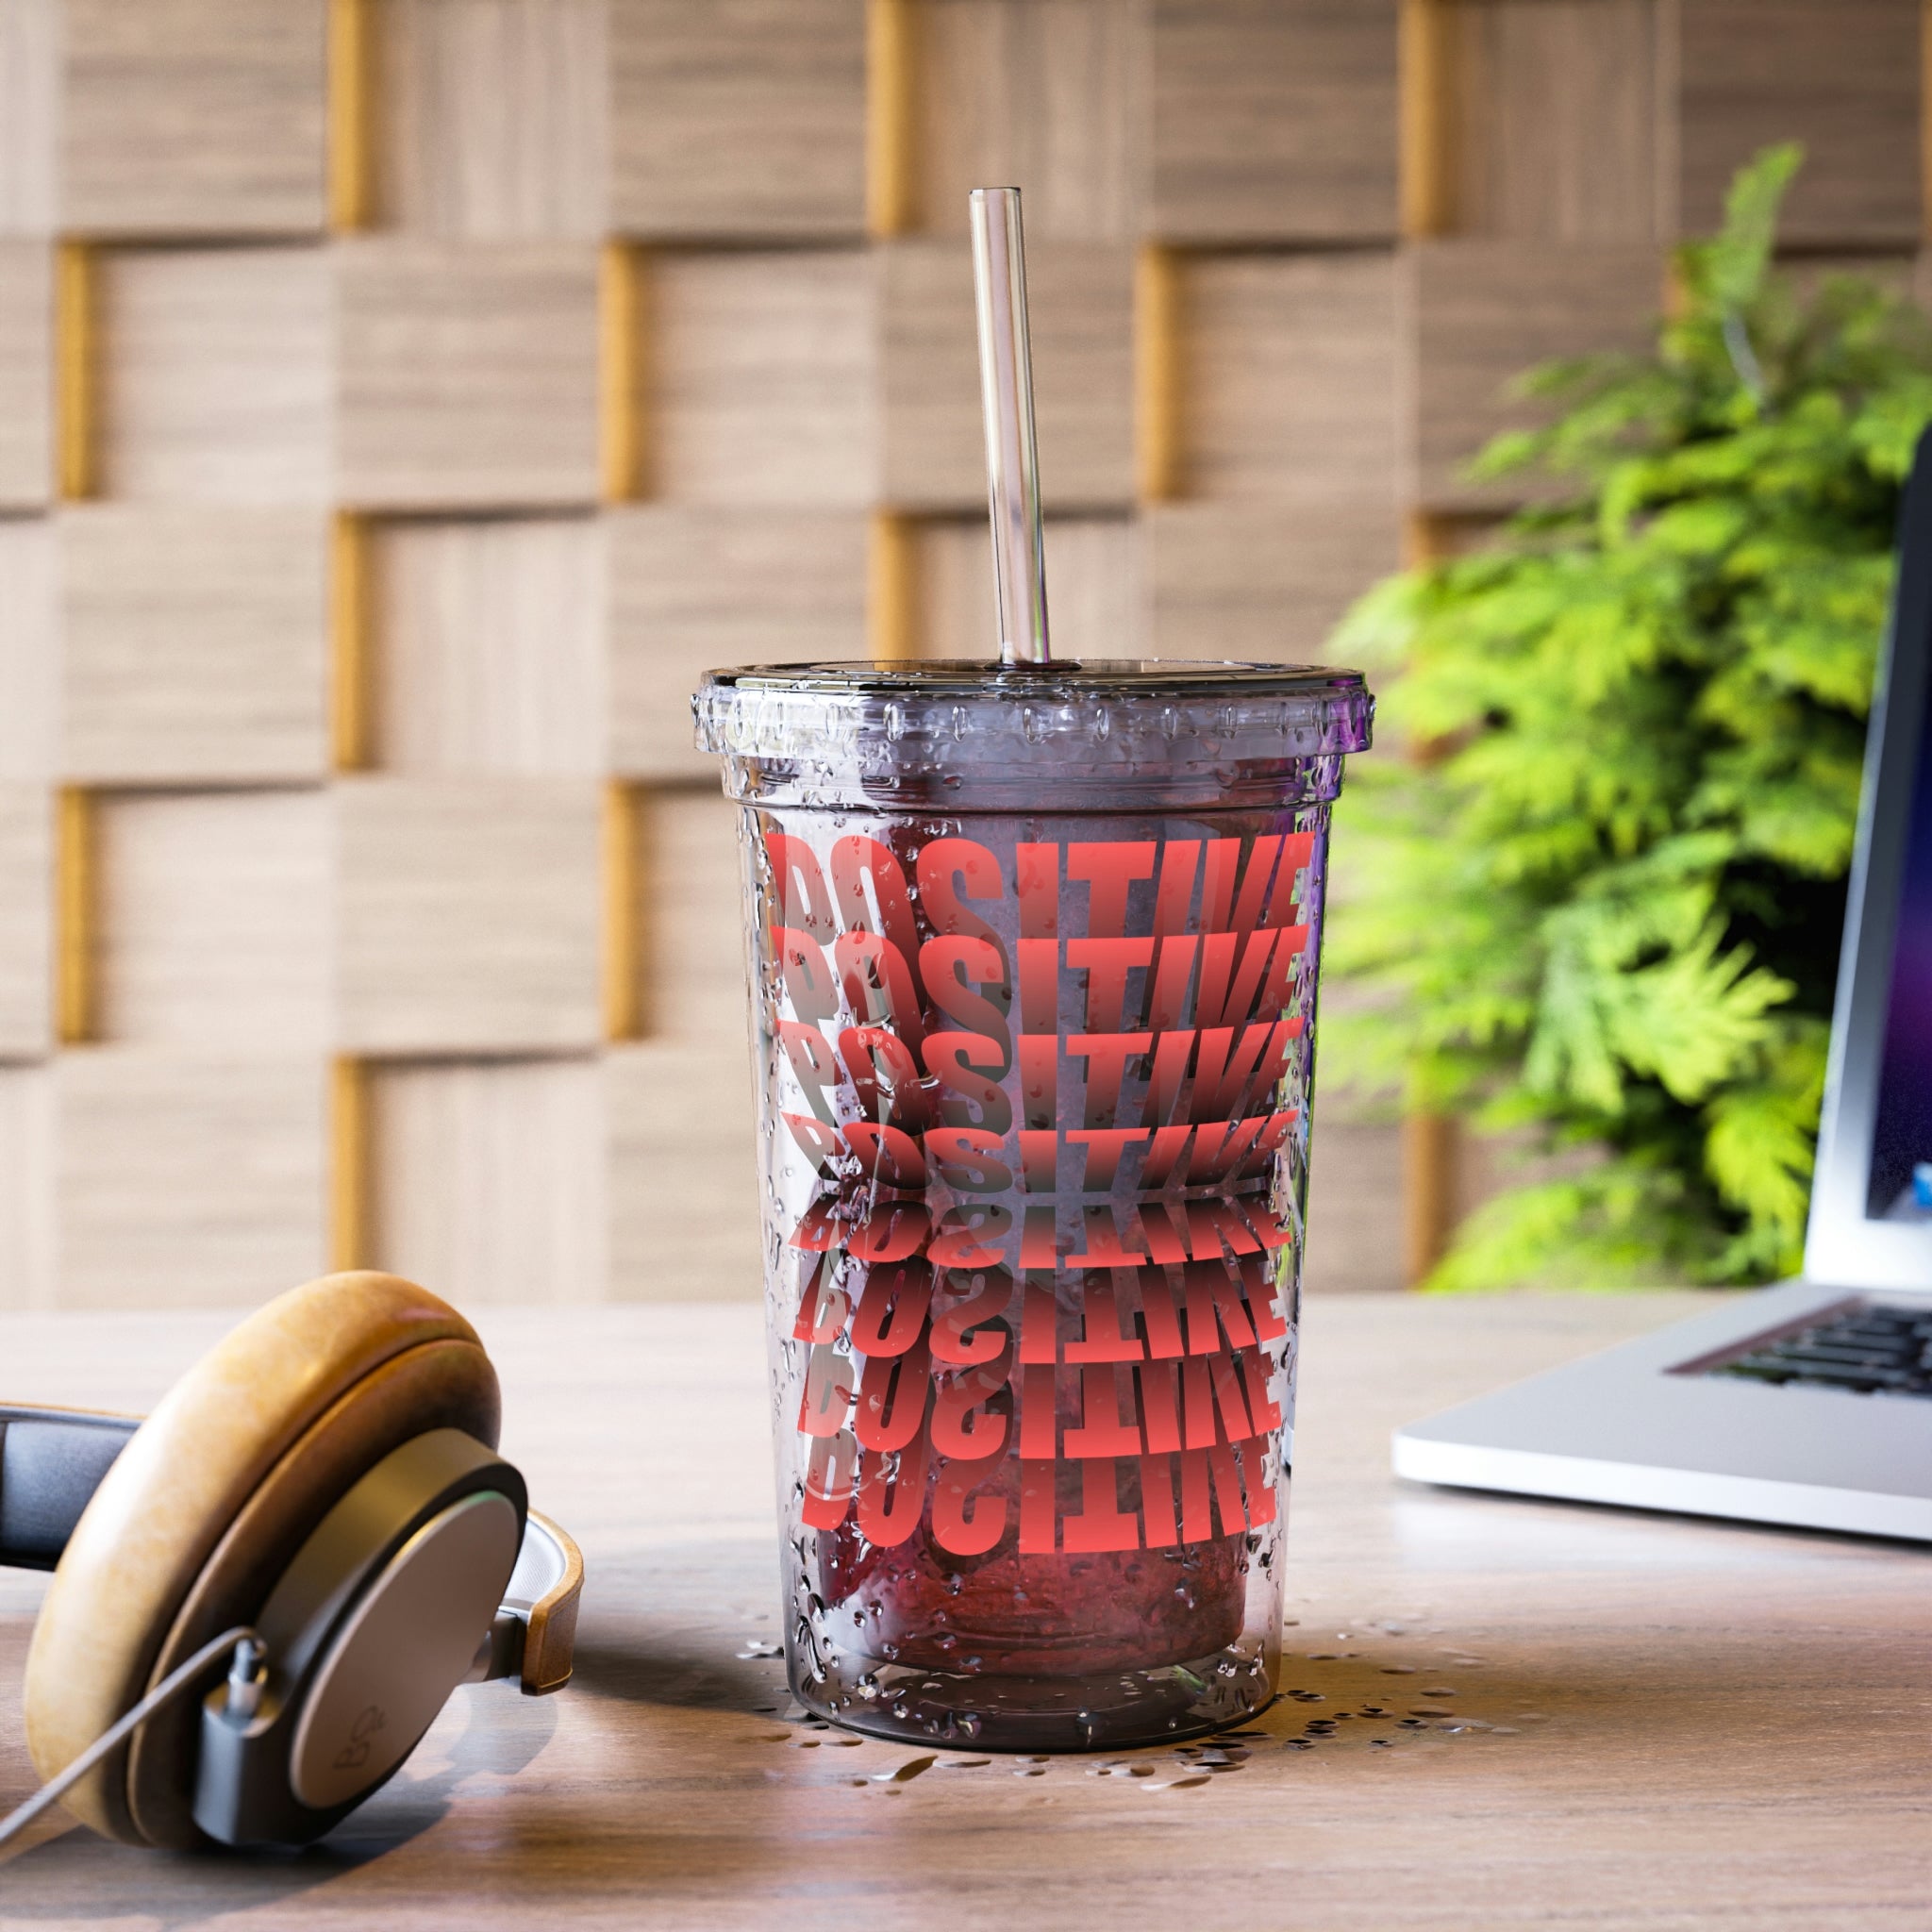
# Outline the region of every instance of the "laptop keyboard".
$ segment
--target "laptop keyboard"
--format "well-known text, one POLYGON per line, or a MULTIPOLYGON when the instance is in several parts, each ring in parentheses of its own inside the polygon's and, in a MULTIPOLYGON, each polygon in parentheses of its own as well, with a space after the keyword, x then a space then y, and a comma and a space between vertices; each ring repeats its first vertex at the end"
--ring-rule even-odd
POLYGON ((1708 1373, 1745 1377, 1780 1386, 1829 1387, 1854 1392, 1932 1398, 1932 1308, 1867 1303, 1840 1308, 1813 1325, 1756 1346, 1747 1353, 1712 1368, 1708 1373))

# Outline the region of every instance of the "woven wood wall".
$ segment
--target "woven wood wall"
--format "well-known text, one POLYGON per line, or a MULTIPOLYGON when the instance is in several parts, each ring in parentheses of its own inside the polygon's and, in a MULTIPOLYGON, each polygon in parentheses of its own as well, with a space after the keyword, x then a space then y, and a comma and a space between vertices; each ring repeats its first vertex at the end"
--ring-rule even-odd
MULTIPOLYGON (((333 1261, 414 1272, 462 1301, 756 1294, 758 1277, 731 812, 689 741, 686 695, 703 666, 752 658, 986 652, 991 636, 963 196, 978 181, 1025 190, 1056 642, 1066 652, 1319 658, 1332 619, 1374 576, 1499 507, 1457 464, 1505 415, 1497 386, 1527 360, 1633 338, 1659 301, 1661 249, 1714 218, 1729 170, 1767 140, 1807 142, 1791 237, 1809 251, 1912 261, 1922 234, 1920 0, 0 0, 0 1306, 114 1307, 254 1301, 333 1261)), ((1317 1137, 1312 1283, 1392 1286, 1404 1273, 1404 1137, 1327 1094, 1317 1137)), ((1408 1246, 1424 1254, 1472 1186, 1439 1123, 1407 1133, 1408 1246)))

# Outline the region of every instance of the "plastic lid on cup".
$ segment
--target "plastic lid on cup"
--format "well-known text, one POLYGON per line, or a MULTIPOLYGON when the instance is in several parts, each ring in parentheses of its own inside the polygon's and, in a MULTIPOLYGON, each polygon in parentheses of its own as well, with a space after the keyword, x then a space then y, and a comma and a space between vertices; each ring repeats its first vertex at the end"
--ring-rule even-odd
POLYGON ((1000 665, 979 660, 916 660, 757 666, 706 673, 693 702, 697 746, 725 759, 725 790, 737 797, 881 804, 891 797, 959 808, 1014 808, 1071 791, 1091 806, 1247 803, 1268 796, 1332 797, 1339 788, 1341 756, 1369 748, 1374 703, 1358 671, 1273 663, 1141 659, 1058 659, 1045 664, 1000 665))

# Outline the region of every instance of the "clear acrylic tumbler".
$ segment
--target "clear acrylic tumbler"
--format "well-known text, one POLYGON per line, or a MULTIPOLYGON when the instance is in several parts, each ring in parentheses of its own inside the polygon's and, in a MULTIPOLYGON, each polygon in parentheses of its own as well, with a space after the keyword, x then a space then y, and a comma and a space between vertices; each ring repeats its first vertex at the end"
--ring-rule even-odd
POLYGON ((1018 1750, 1107 1747, 1185 1737, 1242 1720, 1275 1693, 1326 829, 1345 755, 1368 746, 1373 705, 1357 673, 1271 665, 1083 660, 1006 667, 971 663, 784 666, 708 674, 695 702, 700 746, 718 755, 741 818, 765 1273, 790 1682, 802 1704, 835 1722, 885 1736, 1018 1750))

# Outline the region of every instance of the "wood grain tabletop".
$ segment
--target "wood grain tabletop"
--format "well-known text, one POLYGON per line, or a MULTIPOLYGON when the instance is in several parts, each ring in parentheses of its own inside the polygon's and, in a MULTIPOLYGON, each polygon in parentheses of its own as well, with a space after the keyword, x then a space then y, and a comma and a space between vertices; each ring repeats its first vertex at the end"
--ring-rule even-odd
MULTIPOLYGON (((804 1928, 1178 1925, 1357 1932, 1506 1927, 1932 1927, 1932 1555, 1907 1545, 1424 1490, 1391 1478, 1386 1441, 1395 1424, 1688 1312, 1696 1297, 1666 1294, 1450 1301, 1341 1295, 1307 1305, 1290 1550, 1286 1697, 1231 1743, 1032 1762, 857 1740, 801 1722, 783 1687, 760 1311, 741 1306, 489 1311, 479 1322, 506 1381, 506 1446, 530 1475, 533 1499, 579 1536, 590 1567, 575 1684, 559 1697, 526 1701, 501 1685, 460 1690, 402 1774, 323 1845, 292 1857, 137 1853, 51 1824, 0 1866, 0 1926, 157 1928, 650 1926, 804 1928)), ((0 1317, 0 1396, 142 1407, 226 1324, 223 1316, 0 1317)), ((42 1579, 0 1574, 0 1809, 29 1790, 17 1686, 42 1579)))

